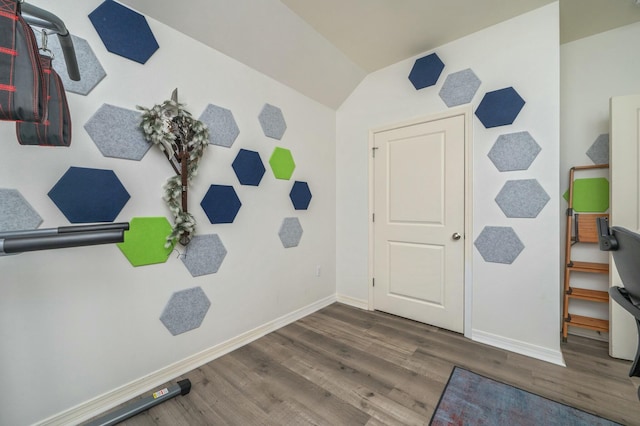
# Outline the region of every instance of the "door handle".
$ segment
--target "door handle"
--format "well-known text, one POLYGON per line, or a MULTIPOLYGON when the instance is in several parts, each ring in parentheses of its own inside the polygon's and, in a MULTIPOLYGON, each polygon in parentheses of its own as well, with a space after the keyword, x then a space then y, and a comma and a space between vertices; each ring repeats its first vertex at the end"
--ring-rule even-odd
POLYGON ((457 232, 452 235, 452 239, 456 241, 460 239, 461 239, 462 236, 458 233, 457 232))

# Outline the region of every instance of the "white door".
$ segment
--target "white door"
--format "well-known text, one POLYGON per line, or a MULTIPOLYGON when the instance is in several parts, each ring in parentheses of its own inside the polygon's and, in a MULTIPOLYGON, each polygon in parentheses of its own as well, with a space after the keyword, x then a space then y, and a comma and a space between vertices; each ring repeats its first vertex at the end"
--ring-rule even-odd
POLYGON ((464 314, 464 286, 465 154, 465 114, 427 121, 374 133, 374 224, 373 273, 374 277, 373 300, 374 309, 459 332, 463 332, 464 314))
MULTIPOLYGON (((610 225, 615 226, 621 226, 635 232, 640 232, 640 177, 639 173, 640 165, 640 95, 610 98, 610 166, 611 180, 610 225)), ((637 328, 632 315, 611 299, 610 304, 610 345, 609 352, 612 357, 633 360, 638 346, 637 328)), ((612 286, 623 286, 615 267, 615 262, 611 259, 610 280, 612 286)))

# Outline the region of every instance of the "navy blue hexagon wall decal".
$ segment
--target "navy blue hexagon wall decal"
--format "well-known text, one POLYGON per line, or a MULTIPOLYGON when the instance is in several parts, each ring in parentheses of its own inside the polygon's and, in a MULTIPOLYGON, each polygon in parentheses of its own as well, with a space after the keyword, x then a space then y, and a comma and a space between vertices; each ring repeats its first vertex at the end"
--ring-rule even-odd
POLYGON ((128 193, 118 178, 112 170, 108 170, 74 167, 70 167, 49 192, 48 195, 69 221, 73 223, 110 222, 114 221, 130 197, 128 193))
POLYGON ((88 15, 95 28, 108 51, 139 63, 144 64, 159 47, 157 42, 144 16, 112 0, 106 0, 88 15))
POLYGON ((431 54, 423 57, 416 60, 409 75, 409 79, 414 86, 416 90, 435 85, 440 76, 444 67, 444 63, 439 58, 435 52, 431 54))
POLYGON ((512 124, 525 104, 524 100, 512 86, 502 89, 486 93, 475 112, 475 114, 482 123, 485 128, 490 128, 512 124))
POLYGON ((232 223, 234 220, 242 204, 241 203, 233 187, 225 185, 211 185, 201 202, 201 206, 212 224, 227 223, 232 223))
POLYGON ((307 182, 295 181, 289 195, 292 202, 296 210, 306 210, 308 207, 311 200, 312 196, 307 182))
POLYGON ((240 183, 244 185, 258 186, 266 170, 258 152, 242 149, 241 149, 232 164, 233 169, 240 183))

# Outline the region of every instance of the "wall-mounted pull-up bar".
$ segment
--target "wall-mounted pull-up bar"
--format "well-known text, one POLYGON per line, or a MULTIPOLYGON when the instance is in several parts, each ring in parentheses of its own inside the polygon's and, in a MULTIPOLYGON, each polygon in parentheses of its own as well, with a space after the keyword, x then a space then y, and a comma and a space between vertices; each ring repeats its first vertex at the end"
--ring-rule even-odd
POLYGON ((77 81, 81 78, 74 47, 71 35, 67 29, 63 21, 55 15, 47 11, 30 4, 23 2, 20 6, 23 19, 30 25, 49 30, 57 33, 60 44, 65 60, 68 75, 71 80, 77 81))
POLYGON ((20 253, 30 251, 86 246, 124 242, 124 232, 129 230, 129 223, 123 223, 112 223, 70 226, 63 227, 20 231, 10 231, 0 233, 0 255, 20 253))

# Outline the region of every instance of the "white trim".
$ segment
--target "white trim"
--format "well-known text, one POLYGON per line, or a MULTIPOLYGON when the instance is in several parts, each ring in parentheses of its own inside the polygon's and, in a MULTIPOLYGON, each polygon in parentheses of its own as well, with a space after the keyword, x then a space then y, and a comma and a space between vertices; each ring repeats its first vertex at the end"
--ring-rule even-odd
POLYGON ((337 294, 336 296, 338 302, 357 308, 365 310, 369 310, 369 304, 368 300, 356 298, 342 294, 337 294))
POLYGON ((479 330, 473 330, 472 336, 472 340, 477 342, 486 344, 509 351, 554 364, 566 367, 563 356, 561 351, 552 350, 547 348, 516 340, 497 335, 479 330))
POLYGON ((336 295, 332 294, 311 304, 299 309, 226 341, 184 359, 90 400, 36 423, 37 426, 46 425, 61 425, 78 424, 128 401, 137 396, 163 384, 249 343, 265 335, 336 302, 336 295))
MULTIPOLYGON (((368 283, 372 283, 374 276, 374 224, 371 219, 375 209, 374 160, 372 155, 376 133, 413 125, 462 115, 465 119, 465 160, 465 202, 464 269, 464 322, 463 329, 465 337, 471 338, 472 322, 472 310, 473 242, 473 134, 473 110, 471 104, 469 104, 439 113, 413 119, 406 121, 369 130, 369 216, 369 232, 368 283)), ((369 284, 368 299, 368 306, 370 310, 374 310, 375 306, 373 286, 369 284)))

